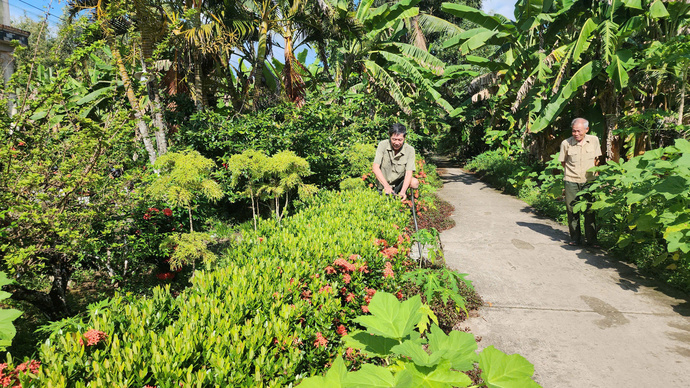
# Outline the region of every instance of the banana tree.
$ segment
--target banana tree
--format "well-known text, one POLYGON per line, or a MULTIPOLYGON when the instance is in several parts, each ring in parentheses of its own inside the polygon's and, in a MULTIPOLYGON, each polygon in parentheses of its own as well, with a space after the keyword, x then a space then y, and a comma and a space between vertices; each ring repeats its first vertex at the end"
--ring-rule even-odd
POLYGON ((567 0, 545 1, 524 1, 516 3, 516 22, 509 22, 498 16, 491 16, 470 7, 444 3, 444 11, 470 20, 480 26, 445 42, 447 47, 457 47, 466 54, 488 45, 500 46, 494 58, 472 58, 475 64, 493 67, 499 84, 496 92, 504 107, 511 100, 513 112, 522 113, 521 127, 532 133, 540 132, 556 123, 564 109, 580 99, 582 105, 590 105, 592 100, 604 119, 606 156, 615 161, 619 156, 619 146, 615 132, 622 107, 629 99, 629 73, 640 64, 634 49, 648 46, 646 38, 663 24, 659 21, 668 19, 669 14, 664 4, 658 0, 643 5, 640 0, 598 1, 591 4, 567 0), (498 67, 493 61, 501 58, 503 63, 498 67))

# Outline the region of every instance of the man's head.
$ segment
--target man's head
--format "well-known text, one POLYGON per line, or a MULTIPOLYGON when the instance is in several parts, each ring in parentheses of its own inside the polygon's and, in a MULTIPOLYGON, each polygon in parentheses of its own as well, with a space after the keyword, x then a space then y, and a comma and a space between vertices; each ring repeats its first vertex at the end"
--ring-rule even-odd
POLYGON ((588 132, 589 127, 588 126, 589 124, 587 120, 583 118, 576 118, 571 122, 572 134, 576 141, 581 142, 585 137, 588 132))
POLYGON ((394 151, 399 151, 402 147, 404 143, 407 130, 403 124, 396 123, 391 126, 389 130, 390 143, 394 151))

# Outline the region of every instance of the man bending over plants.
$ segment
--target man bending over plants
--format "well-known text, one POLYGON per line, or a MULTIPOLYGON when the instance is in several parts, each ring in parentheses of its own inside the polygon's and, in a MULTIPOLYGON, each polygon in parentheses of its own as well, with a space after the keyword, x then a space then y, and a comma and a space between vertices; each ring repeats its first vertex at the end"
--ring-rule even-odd
MULTIPOLYGON (((582 118, 576 118, 571 122, 572 136, 561 143, 559 159, 564 169, 564 181, 565 201, 568 219, 568 223, 571 240, 568 245, 580 245, 584 242, 582 238, 580 222, 580 213, 574 213, 574 205, 579 199, 577 193, 585 189, 594 179, 594 173, 588 170, 598 164, 598 159, 602 155, 599 140, 596 136, 587 135, 589 122, 582 118)), ((597 241, 595 219, 595 215, 588 205, 584 215, 586 244, 598 248, 597 241)), ((589 198, 584 198, 589 201, 589 198)))
POLYGON ((397 123, 392 125, 388 132, 389 134, 389 139, 381 141, 378 145, 372 168, 374 174, 378 181, 378 191, 388 195, 393 194, 398 195, 402 200, 406 198, 406 192, 408 188, 417 189, 419 184, 417 179, 412 176, 415 169, 415 151, 413 147, 405 142, 406 132, 406 127, 402 124, 397 123))

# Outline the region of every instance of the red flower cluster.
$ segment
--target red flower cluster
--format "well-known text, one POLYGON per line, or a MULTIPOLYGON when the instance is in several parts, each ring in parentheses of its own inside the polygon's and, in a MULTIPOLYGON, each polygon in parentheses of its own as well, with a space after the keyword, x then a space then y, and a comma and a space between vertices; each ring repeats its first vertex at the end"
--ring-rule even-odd
POLYGON ((390 247, 381 251, 381 252, 387 259, 391 259, 392 258, 397 254, 398 254, 398 249, 395 247, 390 247))
POLYGON ((38 374, 40 366, 40 362, 35 360, 29 360, 19 365, 12 371, 5 371, 8 367, 8 363, 0 363, 0 387, 6 387, 21 388, 22 386, 19 380, 19 373, 27 373, 27 371, 32 374, 38 374))
POLYGON ((171 209, 170 208, 167 208, 163 209, 164 216, 165 215, 169 217, 173 215, 173 213, 171 209))
POLYGON ((402 300, 403 296, 402 292, 399 290, 398 290, 395 295, 396 295, 396 297, 400 300, 402 300))
POLYGON ((301 293, 302 300, 303 299, 307 300, 311 298, 312 294, 313 293, 309 290, 306 290, 301 293))
POLYGON ((160 210, 156 208, 151 207, 153 208, 148 208, 148 211, 152 213, 155 212, 159 212, 160 210))
POLYGON ((151 219, 152 215, 151 217, 151 214, 147 213, 145 214, 144 214, 143 218, 144 220, 148 220, 151 219))
POLYGON ((362 305, 361 308, 362 312, 365 313, 369 313, 369 309, 367 305, 362 305))
POLYGON ((366 288, 365 291, 367 294, 367 296, 372 297, 376 294, 377 290, 375 289, 370 288, 366 288))
POLYGON ((325 348, 328 343, 328 340, 320 333, 322 332, 317 332, 316 335, 316 339, 314 342, 314 346, 318 348, 320 346, 325 348))
POLYGON ((394 272, 392 268, 392 264, 391 263, 387 261, 385 264, 385 267, 383 271, 383 277, 385 278, 389 277, 393 277, 395 276, 394 272))
POLYGON ((328 266, 325 268, 325 272, 328 274, 334 274, 336 272, 335 268, 332 267, 332 266, 328 266))
POLYGON ((330 285, 326 285, 326 286, 320 288, 319 293, 331 293, 333 291, 331 286, 330 285))
POLYGON ((386 240, 382 239, 374 239, 374 244, 377 245, 383 245, 384 247, 384 248, 389 246, 386 240))
POLYGON ((336 331, 339 335, 344 336, 348 334, 347 330, 346 329, 343 325, 339 325, 336 331))
POLYGON ((355 295, 353 293, 349 293, 346 297, 345 299, 348 303, 353 301, 355 299, 355 295))
POLYGON ((352 272, 356 269, 355 268, 354 264, 350 263, 349 261, 342 258, 339 258, 334 261, 334 266, 342 267, 341 268, 342 270, 348 272, 352 272))
POLYGON ((349 284, 351 281, 351 275, 347 274, 343 274, 343 280, 345 284, 349 284))
MULTIPOLYGON (((91 329, 83 334, 83 337, 87 339, 86 346, 93 346, 104 340, 108 337, 106 333, 95 329, 91 329)), ((83 341, 80 337, 79 341, 81 345, 84 345, 83 341)))
POLYGON ((174 279, 176 274, 171 272, 164 272, 156 275, 156 277, 160 280, 170 280, 174 279))

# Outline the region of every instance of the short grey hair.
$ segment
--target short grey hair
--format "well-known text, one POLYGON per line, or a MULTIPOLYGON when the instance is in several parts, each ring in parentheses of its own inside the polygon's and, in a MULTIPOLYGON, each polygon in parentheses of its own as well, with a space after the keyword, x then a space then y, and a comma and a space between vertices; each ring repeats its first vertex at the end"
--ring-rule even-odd
POLYGON ((581 122, 584 124, 585 128, 589 128, 589 121, 583 118, 575 118, 571 123, 571 128, 573 128, 576 123, 581 122))

